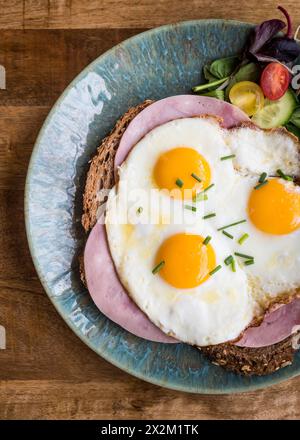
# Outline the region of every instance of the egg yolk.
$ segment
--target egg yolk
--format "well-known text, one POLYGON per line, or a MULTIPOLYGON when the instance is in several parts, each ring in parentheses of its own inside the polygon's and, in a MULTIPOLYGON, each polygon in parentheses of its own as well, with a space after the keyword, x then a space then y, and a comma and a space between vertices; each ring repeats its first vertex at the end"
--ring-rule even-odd
POLYGON ((214 250, 210 244, 204 245, 202 236, 183 233, 179 233, 170 237, 163 242, 158 251, 156 256, 155 263, 158 264, 162 261, 166 262, 158 274, 168 283, 174 287, 184 289, 196 287, 208 279, 209 273, 216 267, 216 260, 214 250))
POLYGON ((300 226, 300 194, 292 183, 283 183, 283 181, 279 179, 270 179, 266 185, 256 190, 252 190, 248 203, 248 210, 249 216, 253 224, 260 230, 267 233, 279 235, 287 234, 297 230, 300 226))
POLYGON ((159 188, 173 191, 170 197, 190 199, 194 196, 196 192, 204 189, 210 184, 211 174, 209 165, 203 156, 199 154, 196 150, 186 147, 178 147, 162 154, 158 159, 155 165, 153 172, 154 179, 159 188), (196 176, 199 178, 200 182, 194 177, 196 176), (191 190, 186 192, 185 190, 191 190))

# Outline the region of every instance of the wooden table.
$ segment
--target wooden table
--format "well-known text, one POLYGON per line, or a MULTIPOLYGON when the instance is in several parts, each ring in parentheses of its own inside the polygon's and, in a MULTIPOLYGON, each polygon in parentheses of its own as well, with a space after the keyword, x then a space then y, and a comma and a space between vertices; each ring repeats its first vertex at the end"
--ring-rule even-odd
MULTIPOLYGON (((235 0, 215 2, 208 0, 181 1, 177 0, 101 0, 97 1, 67 0, 0 0, 0 65, 5 66, 7 77, 7 90, 0 90, 0 268, 0 322, 7 330, 7 348, 0 351, 0 419, 33 418, 108 418, 201 418, 237 418, 300 418, 300 377, 265 390, 238 395, 216 396, 193 395, 172 391, 145 383, 126 374, 101 359, 77 338, 58 315, 45 293, 36 275, 28 249, 24 227, 23 202, 25 176, 29 159, 36 136, 53 103, 71 80, 92 60, 117 43, 148 28, 180 20, 200 18, 227 18, 256 22, 279 15, 276 10, 277 1, 263 1, 240 0, 238 8, 235 0)), ((297 0, 283 2, 293 16, 295 24, 300 24, 300 11, 297 0)))

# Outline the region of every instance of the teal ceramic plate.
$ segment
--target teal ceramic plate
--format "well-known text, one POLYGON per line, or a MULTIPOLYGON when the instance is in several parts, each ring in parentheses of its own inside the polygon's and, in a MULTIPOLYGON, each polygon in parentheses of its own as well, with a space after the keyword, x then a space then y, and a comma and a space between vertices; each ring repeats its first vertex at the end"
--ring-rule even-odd
POLYGON ((25 207, 27 233, 31 252, 36 269, 46 291, 59 313, 76 334, 90 347, 105 359, 129 373, 147 381, 173 389, 199 393, 226 393, 246 391, 267 386, 300 374, 300 352, 292 365, 266 377, 244 377, 229 373, 206 360, 199 351, 184 344, 169 345, 149 342, 138 338, 123 330, 103 316, 93 304, 86 289, 81 285, 78 274, 78 255, 84 243, 83 231, 80 224, 82 191, 88 161, 101 140, 113 126, 115 122, 129 107, 137 104, 147 98, 158 99, 172 95, 190 93, 190 87, 200 82, 202 68, 205 63, 219 57, 233 55, 240 51, 252 26, 248 24, 229 21, 210 20, 185 22, 161 27, 138 35, 115 47, 98 58, 81 73, 64 92, 51 111, 40 132, 31 158, 26 185, 25 207))

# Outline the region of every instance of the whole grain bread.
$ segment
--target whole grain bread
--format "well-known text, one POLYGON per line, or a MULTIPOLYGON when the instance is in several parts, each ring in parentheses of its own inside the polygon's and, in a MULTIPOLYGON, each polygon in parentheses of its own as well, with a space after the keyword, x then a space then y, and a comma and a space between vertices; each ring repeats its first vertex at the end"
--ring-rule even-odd
POLYGON ((114 183, 114 158, 122 136, 130 122, 136 115, 153 102, 152 100, 147 100, 142 103, 129 109, 117 122, 115 126, 109 134, 103 139, 94 156, 91 160, 89 170, 87 175, 83 199, 83 206, 82 225, 87 233, 96 224, 98 208, 103 201, 99 200, 98 194, 101 189, 109 189, 113 187, 114 183))
MULTIPOLYGON (((109 189, 113 187, 114 183, 114 158, 122 136, 130 122, 136 115, 153 102, 149 99, 140 104, 129 109, 117 122, 115 126, 109 134, 104 138, 90 162, 90 166, 86 178, 86 182, 83 197, 83 206, 82 225, 86 232, 90 231, 97 221, 97 214, 100 206, 103 201, 99 199, 98 194, 101 189, 109 189)), ((257 348, 253 348, 239 347, 230 342, 206 347, 198 347, 213 363, 234 372, 246 375, 265 375, 273 372, 292 363, 295 351, 293 347, 293 337, 291 336, 285 340, 267 347, 257 348)), ((79 263, 81 280, 85 285, 84 268, 83 259, 81 255, 79 263)))

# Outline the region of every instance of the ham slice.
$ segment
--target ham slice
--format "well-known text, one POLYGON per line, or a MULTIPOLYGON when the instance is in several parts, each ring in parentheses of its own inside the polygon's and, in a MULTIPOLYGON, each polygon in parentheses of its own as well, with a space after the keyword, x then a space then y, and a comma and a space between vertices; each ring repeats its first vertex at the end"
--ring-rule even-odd
POLYGON ((150 131, 156 127, 170 121, 181 118, 209 114, 223 118, 223 126, 228 128, 250 120, 247 115, 236 107, 224 101, 213 98, 190 95, 179 95, 162 99, 153 103, 142 111, 131 121, 121 139, 115 158, 115 169, 121 165, 134 145, 150 131))
POLYGON ((128 331, 135 335, 152 341, 168 343, 174 343, 179 342, 165 334, 149 320, 146 316, 135 304, 129 297, 117 276, 109 250, 106 235, 105 225, 98 222, 91 231, 86 244, 84 255, 84 259, 85 275, 88 289, 93 300, 100 311, 110 319, 128 331))
MULTIPOLYGON (((105 226, 98 222, 91 231, 86 246, 84 256, 85 274, 88 288, 92 298, 99 310, 110 319, 128 331, 138 336, 152 341, 168 343, 174 343, 179 342, 166 335, 150 321, 129 297, 119 280, 111 257, 107 241, 105 226)), ((120 166, 134 145, 153 128, 175 119, 206 114, 222 117, 224 127, 230 127, 249 120, 247 116, 237 108, 225 102, 212 98, 187 95, 180 95, 163 99, 152 104, 139 113, 131 122, 123 135, 115 157, 115 171, 120 166)), ((296 326, 300 324, 300 299, 296 299, 288 305, 283 305, 268 314, 260 326, 247 329, 242 338, 235 344, 242 347, 261 347, 271 345, 280 341, 291 335, 296 326)))
POLYGON ((277 343, 285 339, 295 332, 300 324, 300 299, 295 299, 288 304, 280 306, 266 315, 262 323, 257 327, 251 327, 247 329, 242 338, 235 345, 243 347, 250 347, 255 348, 267 346, 277 343))

